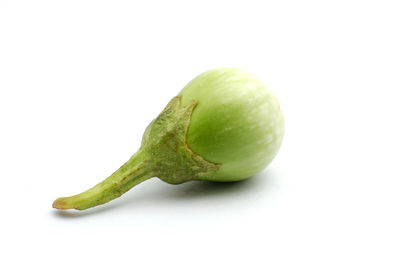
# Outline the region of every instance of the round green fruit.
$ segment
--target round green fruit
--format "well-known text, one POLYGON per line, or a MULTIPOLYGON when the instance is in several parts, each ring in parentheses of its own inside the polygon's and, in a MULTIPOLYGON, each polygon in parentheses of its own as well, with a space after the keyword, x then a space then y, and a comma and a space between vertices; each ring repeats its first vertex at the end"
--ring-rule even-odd
POLYGON ((218 181, 223 182, 241 180, 250 177, 259 172, 269 164, 277 153, 282 141, 284 130, 284 119, 278 101, 270 89, 259 79, 254 75, 238 69, 225 68, 212 70, 204 73, 194 79, 175 97, 169 103, 156 119, 151 122, 144 133, 140 149, 121 167, 109 177, 92 188, 75 196, 61 197, 54 201, 53 207, 59 209, 77 209, 81 210, 103 204, 118 197, 136 185, 152 177, 157 177, 170 184, 179 184, 187 181, 198 180, 218 181))

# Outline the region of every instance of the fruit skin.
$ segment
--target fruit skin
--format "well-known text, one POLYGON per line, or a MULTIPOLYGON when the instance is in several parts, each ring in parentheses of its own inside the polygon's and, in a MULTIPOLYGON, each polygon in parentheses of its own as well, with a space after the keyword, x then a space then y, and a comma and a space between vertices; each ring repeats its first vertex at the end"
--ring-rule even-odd
POLYGON ((182 99, 182 107, 194 100, 199 101, 193 112, 187 134, 187 144, 191 150, 210 162, 222 164, 222 166, 216 174, 198 177, 199 179, 213 181, 236 181, 250 177, 264 169, 275 157, 281 145, 284 132, 284 118, 278 100, 270 89, 257 77, 240 69, 228 68, 222 68, 208 71, 198 76, 186 85, 179 94, 182 99))

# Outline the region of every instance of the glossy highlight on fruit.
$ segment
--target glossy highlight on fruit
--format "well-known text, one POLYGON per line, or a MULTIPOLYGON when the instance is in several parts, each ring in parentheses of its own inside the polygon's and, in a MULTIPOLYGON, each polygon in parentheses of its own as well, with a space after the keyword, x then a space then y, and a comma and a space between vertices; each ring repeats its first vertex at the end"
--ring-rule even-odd
POLYGON ((109 177, 92 188, 75 196, 61 197, 54 201, 53 207, 59 209, 77 209, 81 210, 103 204, 118 197, 139 183, 153 177, 157 177, 170 184, 179 184, 187 181, 201 180, 225 182, 242 180, 252 176, 266 167, 276 155, 280 147, 284 131, 284 119, 279 103, 272 91, 257 77, 240 69, 228 68, 222 68, 208 71, 200 75, 187 84, 177 96, 173 98, 157 118, 150 123, 143 136, 140 149, 120 168, 109 177))

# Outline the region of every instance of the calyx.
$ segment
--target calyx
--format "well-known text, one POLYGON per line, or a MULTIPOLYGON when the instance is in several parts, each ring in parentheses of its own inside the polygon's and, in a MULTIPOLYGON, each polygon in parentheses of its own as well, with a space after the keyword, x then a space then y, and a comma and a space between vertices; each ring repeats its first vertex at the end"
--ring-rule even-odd
POLYGON ((178 184, 192 180, 198 180, 200 176, 204 176, 216 174, 221 165, 206 160, 199 155, 193 152, 187 144, 186 138, 192 114, 198 102, 194 101, 185 106, 181 106, 181 98, 178 96, 173 98, 157 118, 152 121, 146 129, 142 139, 142 143, 140 149, 122 166, 109 177, 92 188, 75 196, 58 198, 53 204, 53 208, 64 209, 68 209, 73 208, 81 210, 103 204, 120 196, 138 184, 152 177, 157 177, 166 182, 172 184, 178 184))

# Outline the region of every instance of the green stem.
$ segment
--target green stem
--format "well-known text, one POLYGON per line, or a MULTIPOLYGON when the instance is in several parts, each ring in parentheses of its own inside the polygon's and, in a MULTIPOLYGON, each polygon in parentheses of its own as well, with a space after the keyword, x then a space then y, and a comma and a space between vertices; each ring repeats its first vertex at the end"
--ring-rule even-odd
POLYGON ((149 165, 147 152, 140 150, 135 154, 129 160, 109 177, 102 182, 90 189, 77 195, 69 197, 61 197, 54 201, 53 207, 59 209, 75 209, 82 210, 96 206, 110 201, 121 196, 121 195, 140 183, 154 176, 149 165))
POLYGON ((181 107, 181 101, 180 97, 175 97, 171 101, 157 118, 150 123, 143 136, 140 150, 126 163, 108 178, 90 189, 80 194, 70 197, 59 198, 53 203, 53 207, 59 209, 75 209, 82 210, 102 204, 112 200, 120 196, 136 185, 154 176, 170 184, 179 184, 187 181, 200 179, 200 177, 215 175, 221 165, 210 162, 193 152, 187 145, 186 138, 192 112, 198 101, 193 101, 188 105, 181 107))

